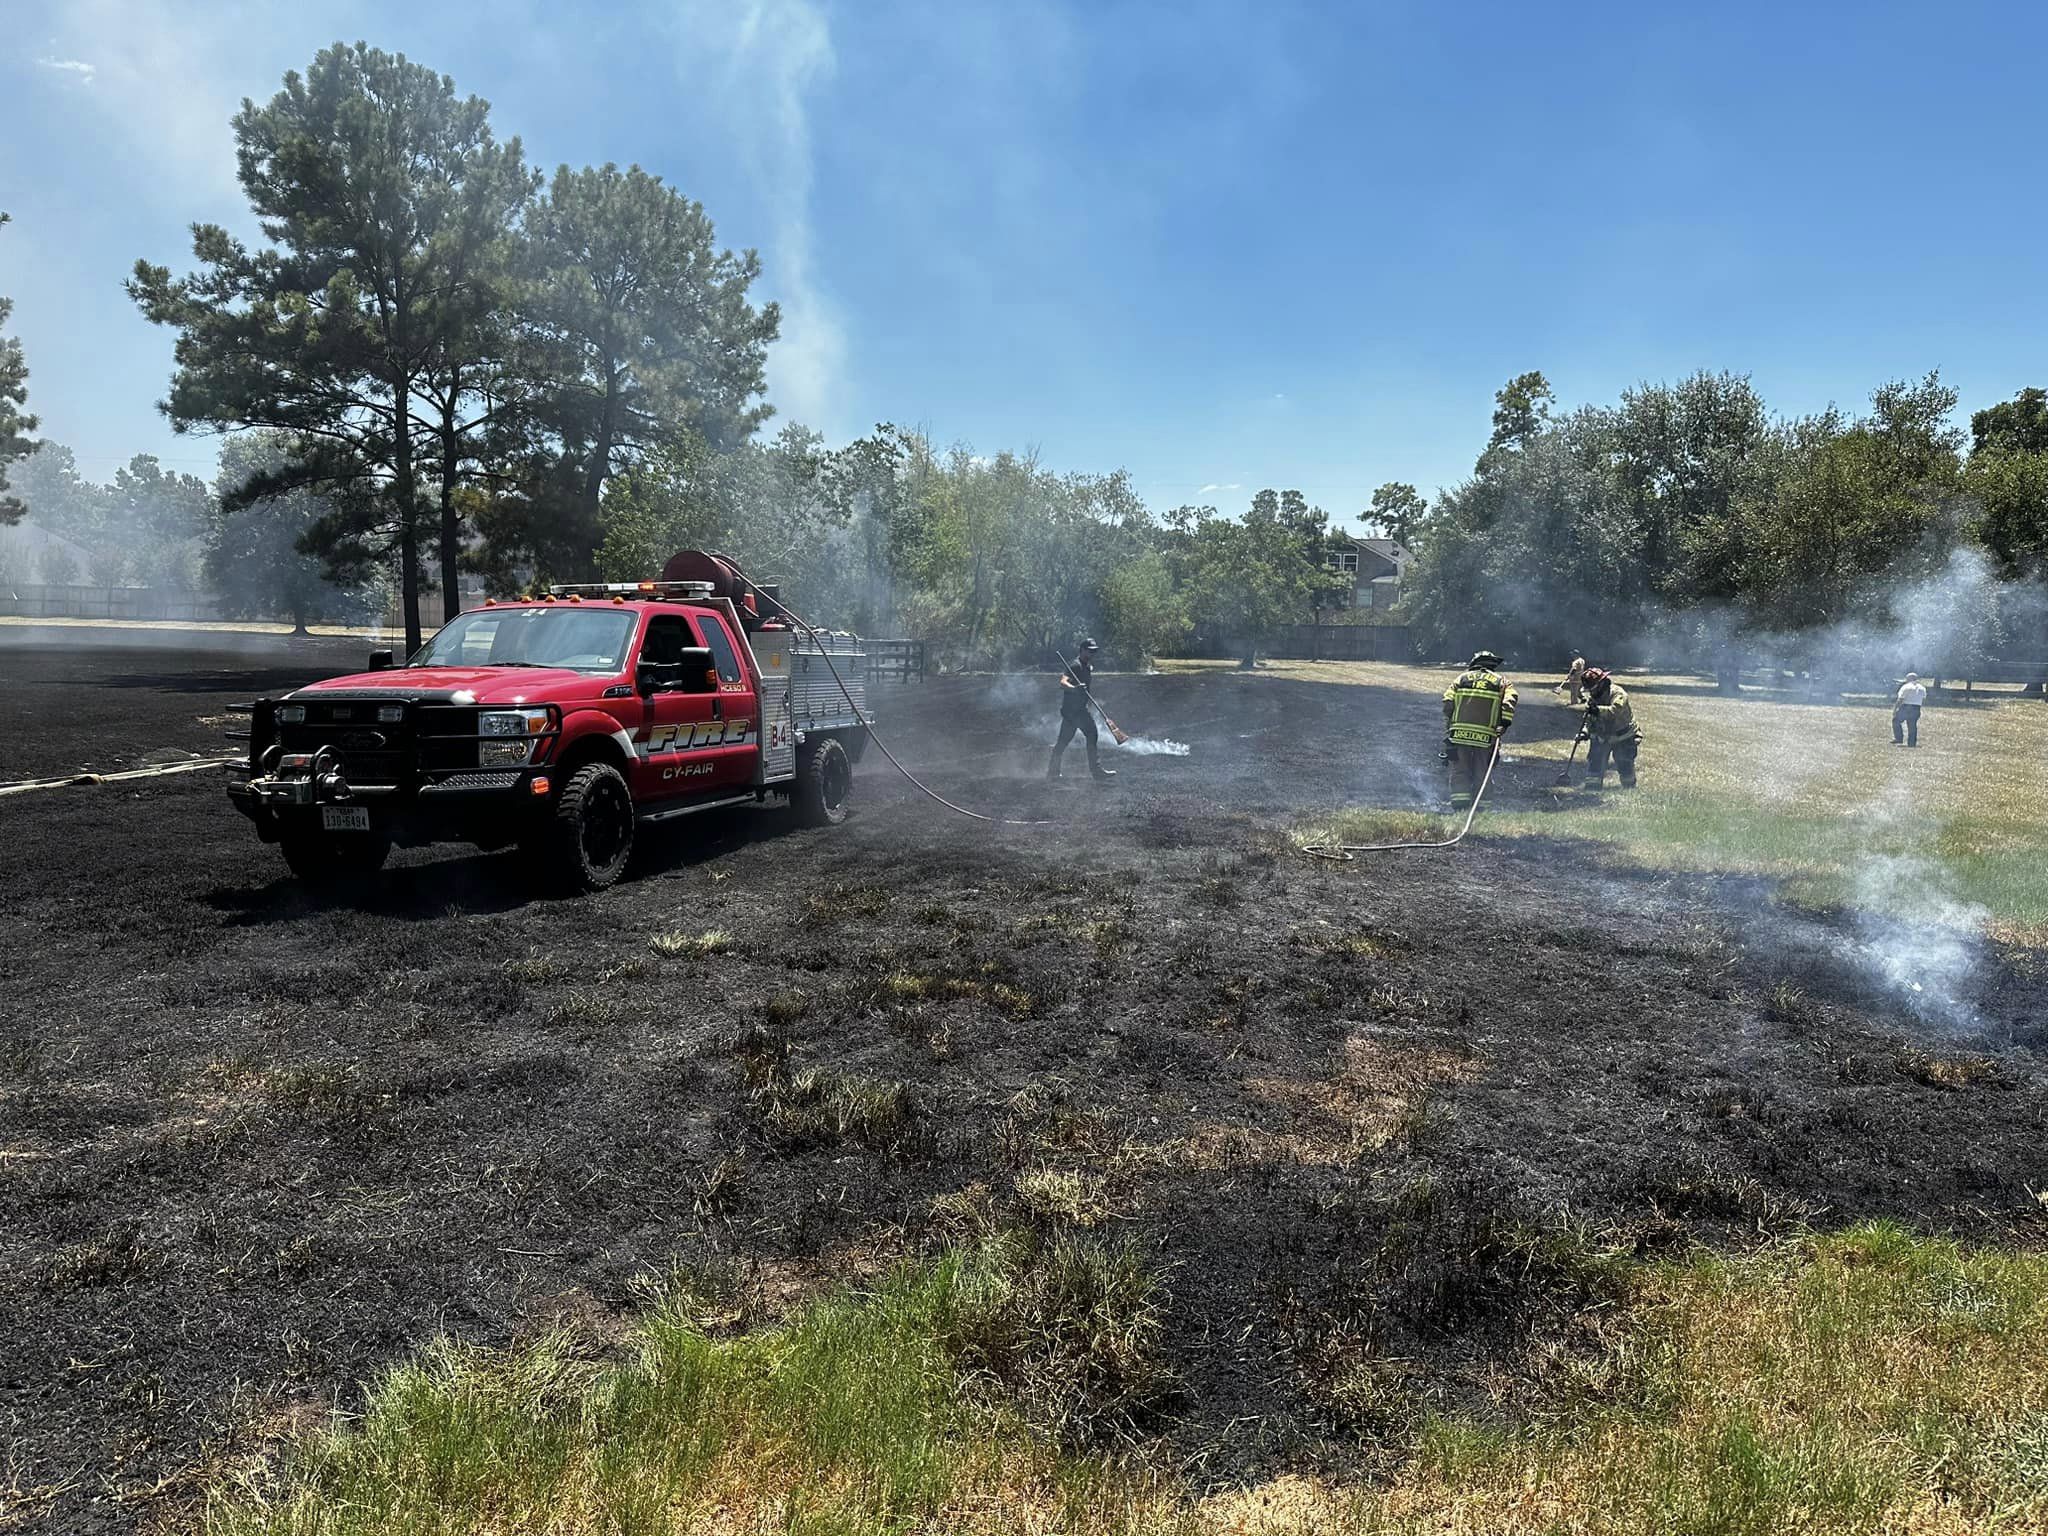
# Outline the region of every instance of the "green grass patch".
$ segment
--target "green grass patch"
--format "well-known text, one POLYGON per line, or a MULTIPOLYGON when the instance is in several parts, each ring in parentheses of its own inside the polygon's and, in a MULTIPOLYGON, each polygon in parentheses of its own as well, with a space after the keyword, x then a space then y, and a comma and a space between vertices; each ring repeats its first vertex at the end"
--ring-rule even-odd
MULTIPOLYGON (((1542 688, 1524 684, 1520 737, 1508 735, 1507 781, 1479 811, 1473 837, 1538 836, 1580 838, 1607 846, 1625 861, 1659 869, 1752 873, 1777 879, 1793 901, 1816 906, 1847 905, 1922 920, 1941 902, 1985 909, 1999 935, 2034 942, 2048 939, 2048 827, 2034 810, 2048 795, 2048 706, 2024 699, 1930 705, 1917 751, 1891 746, 1887 712, 1878 701, 1805 702, 1764 695, 1721 697, 1688 678, 1625 677, 1645 737, 1636 791, 1619 791, 1611 773, 1604 793, 1550 787, 1570 752, 1571 714, 1542 688)), ((1298 831, 1296 842, 1374 843, 1438 840, 1455 834, 1461 819, 1410 810, 1345 809, 1298 831)), ((1303 663, 1311 677, 1409 692, 1419 721, 1427 718, 1447 678, 1436 668, 1303 663)))
POLYGON ((1090 1240, 1014 1236, 893 1272, 871 1291, 845 1291, 810 1305, 779 1326, 721 1338, 705 1326, 707 1296, 694 1276, 679 1272, 662 1285, 627 1363, 589 1363, 557 1335, 510 1353, 442 1343, 383 1381, 364 1416, 299 1442, 277 1473, 222 1490, 206 1512, 211 1536, 366 1536, 387 1533, 780 1531, 826 1533, 1012 1529, 1017 1513, 1060 1514, 1068 1528, 1117 1531, 1146 1496, 1142 1483, 1081 1447, 1126 1439, 1168 1384, 1158 1360, 1160 1302, 1153 1279, 1128 1251, 1090 1240))
POLYGON ((812 1303, 775 1327, 721 1332, 741 1310, 683 1271, 658 1284, 629 1360, 591 1362, 555 1335, 511 1353, 440 1344, 383 1381, 365 1414, 298 1441, 276 1469, 219 1489, 206 1514, 211 1536, 370 1536, 374 1533, 764 1531, 878 1533, 911 1531, 1223 1532, 1781 1533, 2025 1531, 2048 1528, 2048 1256, 1967 1248, 1879 1223, 1728 1255, 1660 1262, 1602 1259, 1626 1269, 1600 1336, 1608 1353, 1488 1413, 1424 1413, 1378 1481, 1354 1485, 1297 1478, 1207 1496, 1163 1469, 1172 1459, 1122 1456, 1152 1432, 1175 1387, 1164 1365, 1163 1295, 1134 1250, 1079 1233, 1003 1235, 812 1303), (1627 1391, 1578 1390, 1618 1379, 1627 1391))

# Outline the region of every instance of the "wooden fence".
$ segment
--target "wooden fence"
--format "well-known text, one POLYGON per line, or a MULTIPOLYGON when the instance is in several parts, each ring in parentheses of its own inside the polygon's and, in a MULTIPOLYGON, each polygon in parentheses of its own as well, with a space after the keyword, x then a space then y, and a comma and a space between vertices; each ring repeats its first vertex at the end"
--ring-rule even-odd
POLYGON ((16 583, 0 583, 0 616, 40 618, 87 618, 150 621, 202 622, 223 619, 216 597, 211 593, 165 589, 16 583))

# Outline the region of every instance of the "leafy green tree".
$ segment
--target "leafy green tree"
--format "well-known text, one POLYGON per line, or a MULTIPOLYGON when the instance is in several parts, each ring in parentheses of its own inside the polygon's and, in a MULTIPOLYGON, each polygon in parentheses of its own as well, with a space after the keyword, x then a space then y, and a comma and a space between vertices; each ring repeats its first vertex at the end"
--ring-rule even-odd
MULTIPOLYGON (((234 618, 288 618, 300 635, 314 619, 359 619, 370 607, 361 592, 342 589, 327 581, 320 556, 307 551, 332 508, 313 491, 300 487, 248 505, 220 519, 204 562, 205 574, 225 613, 234 618)), ((253 433, 230 437, 222 451, 217 489, 223 503, 234 499, 241 486, 258 475, 273 474, 297 460, 293 445, 275 434, 253 433)))
POLYGON ((1185 639, 1192 628, 1186 599, 1176 585, 1171 564, 1163 551, 1149 550, 1113 569, 1103 580, 1099 600, 1107 643, 1112 654, 1137 664, 1170 651, 1185 639))
MULTIPOLYGON (((29 436, 38 426, 38 418, 26 413, 28 368, 19 339, 0 337, 0 526, 20 520, 25 510, 22 500, 9 494, 8 465, 32 452, 36 444, 29 436)), ((4 326, 12 314, 12 300, 0 295, 0 326, 4 326)), ((11 221, 9 215, 0 211, 0 227, 11 221)))
POLYGON ((597 574, 605 580, 637 580, 658 572, 670 556, 682 549, 715 547, 719 542, 726 515, 708 468, 709 454, 694 439, 678 438, 659 446, 610 480, 601 509, 602 541, 594 556, 597 574))
MULTIPOLYGON (((304 78, 292 71, 268 105, 246 102, 234 121, 240 181, 272 246, 253 252, 216 225, 195 226, 193 249, 201 270, 175 281, 167 269, 139 261, 127 288, 148 319, 177 330, 176 370, 164 409, 178 430, 252 428, 284 432, 298 456, 239 485, 231 511, 300 487, 326 492, 334 509, 318 530, 332 569, 354 567, 396 554, 409 648, 420 643, 420 535, 434 463, 424 392, 437 384, 461 396, 460 368, 474 362, 473 328, 489 263, 480 257, 525 184, 517 140, 501 146, 491 134, 485 101, 457 97, 452 81, 398 55, 340 43, 319 53, 304 78)), ((441 560, 446 611, 458 603, 444 496, 441 560)))
POLYGON ((1405 547, 1412 548, 1414 539, 1429 510, 1427 501, 1411 483, 1387 482, 1374 491, 1362 520, 1367 528, 1405 547))
POLYGON ((218 512, 210 489, 195 476, 165 470, 155 456, 143 454, 119 469, 104 499, 105 514, 101 533, 92 543, 96 577, 111 585, 127 578, 145 586, 189 589, 196 586, 218 512))
POLYGON ((1941 569, 1963 526, 1961 434, 1948 423, 1958 397, 1932 373, 1916 384, 1893 382, 1873 392, 1871 413, 1852 422, 1833 409, 1794 423, 1781 448, 1784 463, 1767 492, 1746 510, 1751 554, 1744 569, 1742 604, 1753 621, 1779 629, 1805 629, 1829 624, 1881 622, 1888 614, 1891 594, 1903 583, 1941 569))
POLYGON ((1989 451, 2048 454, 2048 391, 2038 387, 2025 387, 2013 399, 1974 413, 1971 418, 1972 453, 1989 451))
POLYGON ((12 472, 13 491, 38 527, 81 543, 90 543, 106 522, 105 490, 79 474, 71 448, 46 439, 35 450, 17 462, 12 472))
POLYGON ((1518 375, 1497 392, 1487 453, 1520 446, 1536 434, 1549 420, 1549 407, 1554 398, 1552 387, 1540 370, 1518 375))
POLYGON ((766 348, 779 332, 779 312, 773 303, 755 309, 747 295, 761 268, 757 255, 716 250, 713 224, 701 207, 643 170, 610 165, 576 171, 563 166, 527 219, 529 280, 519 313, 528 366, 536 380, 523 486, 496 522, 496 542, 556 570, 587 566, 602 537, 598 518, 606 486, 614 476, 659 450, 689 459, 692 439, 715 456, 736 450, 771 413, 762 401, 766 348))
POLYGON ((1326 530, 1321 513, 1271 492, 1260 492, 1242 522, 1221 516, 1214 508, 1183 506, 1168 514, 1168 555, 1192 620, 1234 646, 1246 667, 1254 666, 1259 648, 1285 625, 1300 622, 1311 611, 1314 595, 1328 580, 1322 557, 1326 530))

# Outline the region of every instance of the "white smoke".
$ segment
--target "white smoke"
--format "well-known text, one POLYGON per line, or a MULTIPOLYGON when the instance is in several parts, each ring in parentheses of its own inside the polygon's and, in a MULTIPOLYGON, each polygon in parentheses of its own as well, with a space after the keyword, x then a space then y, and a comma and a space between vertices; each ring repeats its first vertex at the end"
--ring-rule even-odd
POLYGON ((1947 890, 1938 869, 1915 854, 1867 857, 1853 871, 1854 919, 1859 938, 1854 955, 1860 967, 1920 1020, 1961 1033, 1981 1028, 1982 1019, 1971 995, 1985 951, 1983 933, 1990 914, 1983 906, 1960 900, 1947 890))
POLYGON ((1162 756, 1187 757, 1191 750, 1188 744, 1168 739, 1132 736, 1118 745, 1121 750, 1143 756, 1162 756))

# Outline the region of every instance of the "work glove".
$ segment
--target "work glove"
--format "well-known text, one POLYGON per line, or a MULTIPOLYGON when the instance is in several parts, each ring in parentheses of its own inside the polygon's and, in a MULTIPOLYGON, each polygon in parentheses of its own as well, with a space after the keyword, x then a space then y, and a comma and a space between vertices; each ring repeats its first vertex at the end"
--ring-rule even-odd
POLYGON ((1590 738, 1590 731, 1583 727, 1578 732, 1575 738, 1575 743, 1580 743, 1587 742, 1590 738))

